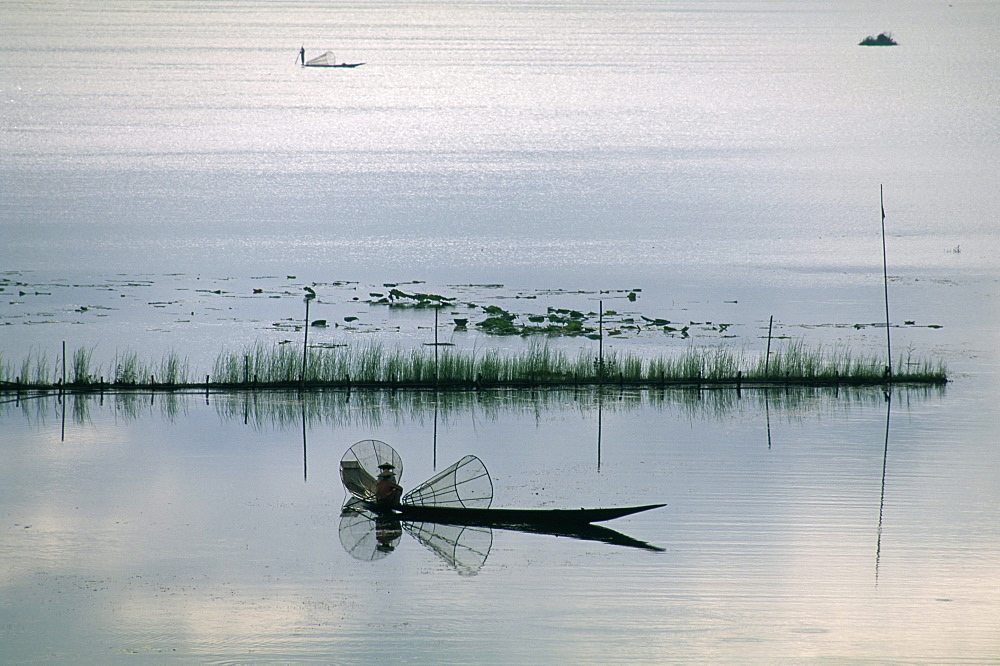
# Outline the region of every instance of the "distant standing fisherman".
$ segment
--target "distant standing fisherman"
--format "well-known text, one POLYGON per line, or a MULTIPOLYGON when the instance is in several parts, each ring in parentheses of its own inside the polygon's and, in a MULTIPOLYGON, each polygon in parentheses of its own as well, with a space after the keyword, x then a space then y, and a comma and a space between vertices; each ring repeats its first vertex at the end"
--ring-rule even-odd
POLYGON ((375 488, 375 500, 378 505, 384 507, 394 507, 400 505, 400 500, 403 490, 401 486, 396 483, 396 478, 393 471, 394 466, 388 463, 384 463, 378 466, 380 470, 375 488))
POLYGON ((303 45, 300 49, 300 54, 301 64, 304 66, 306 62, 305 59, 305 52, 304 47, 303 45))

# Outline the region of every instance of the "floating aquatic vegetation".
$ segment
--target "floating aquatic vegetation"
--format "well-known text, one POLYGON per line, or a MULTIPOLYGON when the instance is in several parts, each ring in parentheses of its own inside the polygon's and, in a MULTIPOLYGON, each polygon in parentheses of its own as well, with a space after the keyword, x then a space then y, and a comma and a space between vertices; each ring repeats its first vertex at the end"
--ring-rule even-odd
POLYGON ((563 315, 572 319, 584 319, 587 317, 582 312, 575 310, 549 307, 547 310, 551 315, 563 315))
POLYGON ((876 36, 869 35, 862 40, 858 45, 867 46, 893 46, 898 45, 898 43, 889 32, 883 32, 876 36))
POLYGON ((370 303, 378 305, 388 305, 392 307, 413 307, 417 308, 428 307, 437 307, 454 302, 455 298, 436 294, 422 293, 408 293, 399 289, 394 285, 383 285, 392 287, 386 295, 370 293, 371 299, 370 303))
POLYGON ((491 316, 476 324, 477 328, 485 332, 498 335, 518 335, 521 329, 514 324, 512 320, 501 316, 491 316))

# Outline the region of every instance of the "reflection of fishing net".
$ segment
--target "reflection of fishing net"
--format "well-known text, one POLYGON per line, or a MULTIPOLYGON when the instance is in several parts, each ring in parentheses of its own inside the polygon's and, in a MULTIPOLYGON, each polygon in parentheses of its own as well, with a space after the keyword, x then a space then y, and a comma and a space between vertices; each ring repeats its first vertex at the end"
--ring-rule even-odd
POLYGON ((363 508, 357 500, 351 499, 343 506, 339 531, 339 537, 343 547, 353 558, 365 561, 374 561, 385 557, 391 553, 399 543, 402 533, 399 522, 394 520, 380 520, 371 512, 363 508))
POLYGON ((401 459, 397 452, 388 444, 379 440, 370 439, 357 442, 345 453, 341 461, 341 477, 344 485, 351 494, 358 498, 373 501, 375 486, 379 470, 379 465, 388 463, 394 466, 397 482, 402 478, 403 467, 401 459))
POLYGON ((462 575, 475 575, 487 560, 492 544, 492 532, 490 528, 428 523, 404 523, 405 529, 422 544, 454 568, 462 575))
POLYGON ((465 457, 412 490, 403 497, 403 503, 414 505, 488 508, 492 502, 493 486, 487 469, 478 457, 470 455, 465 457))

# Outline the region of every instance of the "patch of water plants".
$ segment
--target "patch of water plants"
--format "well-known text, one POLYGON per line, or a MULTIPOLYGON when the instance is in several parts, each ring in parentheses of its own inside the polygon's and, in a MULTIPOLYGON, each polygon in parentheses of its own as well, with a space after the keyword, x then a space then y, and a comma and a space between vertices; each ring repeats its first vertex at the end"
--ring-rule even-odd
POLYGON ((599 337, 598 328, 587 324, 587 316, 580 311, 549 307, 545 314, 529 314, 522 316, 516 315, 495 305, 489 305, 482 308, 487 317, 475 325, 478 329, 487 333, 498 335, 514 335, 525 336, 542 334, 552 336, 578 336, 599 337))
POLYGON ((158 363, 141 359, 136 351, 129 350, 116 352, 109 366, 103 367, 93 363, 93 348, 77 348, 64 364, 60 358, 54 364, 45 354, 33 351, 17 363, 9 361, 0 352, 0 390, 10 387, 25 387, 96 386, 107 385, 111 386, 156 385, 172 386, 187 385, 191 383, 189 363, 186 358, 182 358, 175 352, 167 352, 158 363))
POLYGON ((397 308, 420 308, 439 307, 453 303, 455 298, 436 294, 415 292, 411 293, 405 292, 394 286, 386 292, 369 292, 370 303, 374 305, 385 305, 397 308))
MULTIPOLYGON (((388 291, 370 291, 368 304, 385 306, 394 309, 448 308, 454 319, 456 330, 468 330, 470 318, 475 329, 486 334, 502 336, 525 336, 542 335, 552 337, 586 337, 598 340, 602 333, 602 319, 604 335, 612 336, 658 330, 670 336, 685 338, 689 337, 689 329, 697 322, 679 323, 664 319, 641 316, 639 319, 608 309, 601 312, 587 312, 566 308, 548 307, 545 313, 514 313, 496 304, 484 305, 471 302, 463 303, 456 298, 432 293, 402 291, 396 284, 387 284, 388 291)), ((700 329, 724 332, 729 324, 714 326, 707 322, 700 329)), ((634 303, 638 289, 624 291, 626 300, 634 303)), ((513 298, 535 299, 538 295, 524 296, 519 295, 513 298)))
POLYGON ((944 364, 914 357, 910 350, 900 356, 889 373, 881 357, 855 354, 844 346, 809 348, 799 340, 780 345, 770 355, 722 346, 707 348, 689 347, 676 354, 647 357, 626 351, 611 350, 599 356, 589 347, 574 354, 537 342, 515 352, 414 348, 386 348, 382 343, 370 341, 366 344, 301 348, 291 345, 266 345, 258 343, 239 351, 224 351, 218 355, 211 372, 194 381, 187 360, 168 352, 159 363, 144 362, 132 351, 116 353, 110 367, 93 366, 91 350, 79 349, 72 353, 72 363, 52 362, 37 352, 16 363, 0 357, 0 391, 104 388, 170 390, 190 388, 286 388, 291 387, 464 388, 614 384, 642 386, 679 385, 875 385, 891 383, 939 384, 948 381, 944 364))
POLYGON ((858 45, 867 46, 894 46, 899 44, 894 38, 890 32, 883 32, 875 36, 869 35, 862 40, 858 45))

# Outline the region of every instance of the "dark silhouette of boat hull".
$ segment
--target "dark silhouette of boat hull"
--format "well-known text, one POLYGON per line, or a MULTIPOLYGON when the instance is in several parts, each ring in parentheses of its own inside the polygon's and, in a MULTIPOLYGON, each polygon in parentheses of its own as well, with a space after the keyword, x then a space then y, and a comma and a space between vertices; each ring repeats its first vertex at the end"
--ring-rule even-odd
POLYGON ((468 508, 445 506, 427 506, 403 504, 392 508, 381 507, 373 503, 366 503, 369 510, 382 515, 391 515, 403 521, 499 527, 506 525, 515 526, 585 526, 597 522, 602 522, 665 506, 665 504, 656 504, 627 507, 567 509, 468 508))
MULTIPOLYGON (((351 523, 353 517, 366 518, 372 531, 380 524, 392 524, 413 534, 424 543, 429 535, 434 536, 442 529, 435 526, 484 531, 497 529, 561 537, 660 552, 666 549, 599 525, 592 524, 586 520, 608 520, 664 506, 663 504, 607 509, 469 509, 445 507, 427 507, 407 505, 392 509, 379 507, 373 503, 351 498, 343 508, 342 515, 351 523)), ((374 559, 379 554, 366 552, 361 559, 374 559)), ((348 539, 352 546, 351 553, 356 539, 348 539)))
POLYGON ((310 64, 308 63, 302 66, 307 67, 332 68, 355 68, 365 64, 366 63, 351 63, 329 64, 310 64))

